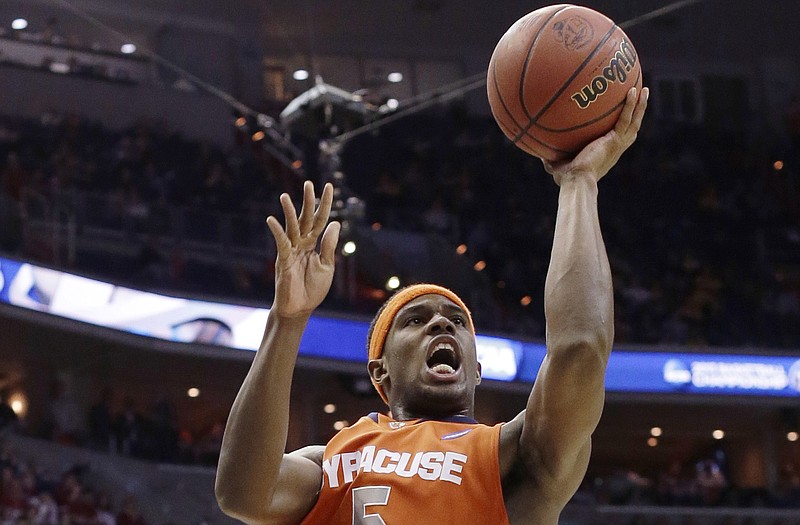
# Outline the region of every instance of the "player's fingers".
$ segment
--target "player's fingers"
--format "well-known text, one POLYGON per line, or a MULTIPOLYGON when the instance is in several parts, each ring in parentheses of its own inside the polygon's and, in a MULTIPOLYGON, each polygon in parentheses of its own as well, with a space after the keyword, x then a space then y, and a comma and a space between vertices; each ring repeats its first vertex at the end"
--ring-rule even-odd
POLYGON ((649 98, 649 88, 645 86, 642 90, 632 115, 631 128, 638 133, 646 110, 649 98))
POLYGON ((628 91, 622 111, 615 126, 615 132, 621 135, 627 132, 630 126, 633 114, 637 101, 637 89, 634 87, 628 91))
POLYGON ((274 216, 269 216, 266 220, 267 225, 276 241, 277 249, 279 257, 286 254, 291 248, 291 243, 279 222, 274 216))
POLYGON ((301 236, 305 236, 310 231, 314 217, 315 197, 313 185, 311 181, 305 180, 303 187, 303 202, 299 218, 299 231, 301 236))
POLYGON ((295 208, 288 194, 284 193, 280 197, 280 201, 283 209, 286 222, 286 235, 288 236, 288 240, 293 244, 297 244, 300 234, 297 213, 295 208))
POLYGON ((327 223, 329 218, 333 200, 333 187, 331 183, 326 183, 322 193, 319 206, 314 216, 312 235, 315 239, 321 234, 327 223))
POLYGON ((320 259, 323 264, 328 265, 333 265, 335 262, 335 252, 338 241, 341 228, 341 224, 336 220, 328 225, 322 237, 320 248, 320 259))

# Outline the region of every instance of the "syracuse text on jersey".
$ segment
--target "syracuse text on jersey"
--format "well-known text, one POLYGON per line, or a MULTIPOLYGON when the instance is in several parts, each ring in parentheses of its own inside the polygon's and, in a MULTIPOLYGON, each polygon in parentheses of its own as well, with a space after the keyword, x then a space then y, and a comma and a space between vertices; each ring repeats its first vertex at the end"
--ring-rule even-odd
POLYGON ((461 472, 468 459, 467 455, 451 451, 444 452, 438 451, 417 452, 413 454, 409 452, 400 452, 383 449, 378 449, 374 446, 367 446, 358 451, 338 453, 323 461, 324 481, 330 488, 337 488, 342 483, 351 483, 359 471, 368 472, 383 475, 395 475, 405 478, 418 477, 423 480, 430 481, 440 480, 461 485, 461 472))

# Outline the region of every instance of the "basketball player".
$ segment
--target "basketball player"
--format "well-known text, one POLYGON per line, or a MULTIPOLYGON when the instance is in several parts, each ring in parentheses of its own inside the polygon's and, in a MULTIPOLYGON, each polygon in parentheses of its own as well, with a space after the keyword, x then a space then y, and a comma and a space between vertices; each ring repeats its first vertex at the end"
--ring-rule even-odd
POLYGON ((632 88, 614 130, 590 144, 571 161, 544 164, 560 188, 554 242, 545 289, 547 353, 524 410, 510 422, 491 427, 473 421, 474 391, 480 380, 481 367, 476 358, 474 327, 467 307, 452 291, 433 285, 415 285, 397 292, 379 311, 370 329, 368 372, 393 417, 373 413, 338 433, 325 447, 315 446, 284 454, 289 416, 290 385, 300 340, 310 315, 325 297, 331 284, 340 224, 328 223, 333 188, 327 184, 316 211, 313 186, 307 181, 299 217, 287 194, 280 196, 286 219, 285 231, 273 216, 266 221, 277 242, 276 293, 261 345, 232 408, 224 436, 215 490, 222 510, 246 523, 343 525, 456 524, 556 524, 560 513, 581 483, 590 457, 590 437, 598 422, 604 402, 604 374, 614 335, 611 275, 598 221, 597 183, 635 140, 645 111, 649 91, 645 87, 640 95, 632 88))

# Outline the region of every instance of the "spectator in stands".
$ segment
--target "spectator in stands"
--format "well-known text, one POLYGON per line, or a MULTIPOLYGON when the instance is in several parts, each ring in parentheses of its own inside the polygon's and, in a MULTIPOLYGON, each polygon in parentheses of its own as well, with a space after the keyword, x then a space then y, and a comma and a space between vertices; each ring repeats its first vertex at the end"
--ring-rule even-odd
POLYGON ((43 492, 29 499, 30 511, 29 515, 30 517, 31 525, 57 525, 60 523, 59 518, 59 509, 52 495, 48 492, 43 492))
POLYGON ((117 515, 116 520, 116 525, 146 525, 146 522, 140 512, 137 500, 133 495, 128 495, 124 500, 120 511, 117 515))
POLYGON ((88 445, 93 448, 108 452, 115 451, 115 447, 113 437, 113 424, 111 408, 111 402, 113 394, 111 387, 106 387, 102 389, 100 397, 96 403, 90 407, 87 419, 88 425, 88 445))
POLYGON ((143 430, 143 418, 136 410, 133 398, 129 397, 124 400, 124 406, 122 412, 117 415, 114 424, 114 428, 118 450, 122 454, 126 456, 137 456, 141 454, 141 442, 143 430))
POLYGON ((96 493, 95 510, 96 508, 96 525, 116 525, 116 517, 112 510, 111 495, 105 490, 101 490, 96 493))
POLYGON ((70 500, 65 511, 65 515, 71 525, 96 525, 97 517, 97 510, 95 507, 95 495, 89 488, 81 488, 76 497, 70 500))
POLYGON ((57 378, 51 383, 50 392, 50 398, 48 406, 49 412, 48 421, 46 425, 45 435, 61 443, 72 445, 77 443, 80 438, 79 433, 82 428, 82 420, 77 402, 72 393, 69 381, 63 378, 57 378))
POLYGON ((19 419, 9 403, 10 391, 7 387, 0 389, 0 431, 7 430, 15 430, 19 424, 19 419))
POLYGON ((714 506, 720 503, 728 486, 728 482, 725 476, 717 462, 711 459, 706 459, 699 462, 696 466, 695 486, 697 487, 699 501, 698 503, 703 506, 714 506))
POLYGON ((195 444, 195 453, 198 462, 204 465, 216 466, 219 460, 219 456, 225 427, 225 423, 220 421, 215 421, 208 433, 201 437, 195 444))
POLYGON ((158 398, 152 406, 149 415, 149 430, 151 445, 151 449, 147 455, 152 459, 166 462, 175 461, 178 455, 178 437, 177 424, 175 416, 174 409, 167 396, 162 394, 158 398))

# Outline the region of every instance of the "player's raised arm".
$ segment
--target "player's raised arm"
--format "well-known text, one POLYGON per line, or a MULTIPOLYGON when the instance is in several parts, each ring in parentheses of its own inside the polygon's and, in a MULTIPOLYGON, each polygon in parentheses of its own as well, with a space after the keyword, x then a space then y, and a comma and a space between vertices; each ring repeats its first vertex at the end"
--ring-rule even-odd
POLYGON ((330 288, 334 271, 334 256, 340 229, 339 222, 328 223, 334 189, 329 183, 324 188, 319 206, 315 211, 315 197, 312 183, 305 182, 303 204, 299 217, 288 195, 283 193, 280 199, 286 219, 285 231, 274 217, 268 217, 267 223, 277 243, 276 280, 275 298, 267 322, 262 342, 230 412, 223 440, 215 488, 218 503, 224 512, 247 523, 299 523, 316 502, 322 479, 319 450, 304 449, 293 454, 285 454, 288 424, 291 381, 301 338, 310 315, 326 296, 330 288), (322 235, 319 253, 316 245, 322 235))
POLYGON ((545 287, 545 304, 547 353, 523 414, 518 454, 538 493, 559 511, 577 489, 586 471, 590 453, 590 437, 599 420, 604 402, 604 378, 614 334, 612 278, 598 218, 597 183, 616 163, 624 151, 634 142, 640 127, 649 93, 646 88, 639 95, 634 88, 629 92, 622 114, 613 130, 590 144, 572 161, 544 164, 560 187, 554 241, 545 287))

